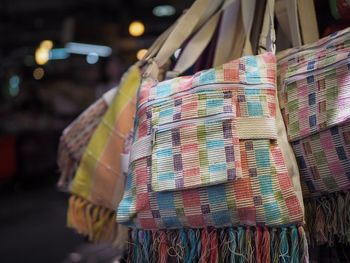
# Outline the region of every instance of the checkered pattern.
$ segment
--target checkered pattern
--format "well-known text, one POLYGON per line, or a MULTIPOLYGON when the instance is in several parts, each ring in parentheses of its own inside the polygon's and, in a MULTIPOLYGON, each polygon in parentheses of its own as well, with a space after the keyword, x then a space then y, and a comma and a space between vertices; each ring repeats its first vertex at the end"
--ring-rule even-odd
POLYGON ((87 109, 64 130, 60 139, 57 162, 61 173, 61 176, 59 182, 59 187, 68 190, 68 185, 71 181, 78 164, 81 159, 90 139, 108 108, 107 104, 102 98, 98 100, 87 109))
POLYGON ((321 40, 311 45, 304 46, 299 49, 292 49, 279 54, 278 61, 279 76, 278 85, 281 109, 287 128, 289 138, 293 145, 294 150, 297 157, 302 177, 303 188, 305 197, 349 189, 350 185, 350 146, 349 142, 350 100, 350 29, 346 29, 321 40))
POLYGON ((159 191, 181 189, 222 183, 236 178, 237 173, 241 175, 241 165, 239 145, 239 140, 235 135, 234 122, 229 118, 224 120, 220 119, 213 121, 202 121, 182 126, 177 128, 158 131, 152 155, 152 190, 159 191))
POLYGON ((292 143, 293 148, 296 155, 302 178, 303 178, 302 183, 303 192, 305 196, 316 195, 327 192, 333 192, 341 190, 348 190, 350 181, 350 124, 344 124, 346 125, 335 126, 319 133, 310 136, 302 140, 298 140, 292 143))
POLYGON ((303 221, 303 214, 279 147, 275 139, 240 139, 237 133, 237 119, 242 118, 274 118, 276 113, 275 66, 275 57, 268 53, 260 56, 249 56, 236 60, 217 68, 199 72, 193 76, 176 78, 156 84, 146 79, 141 86, 138 104, 137 117, 135 128, 135 143, 152 134, 153 142, 151 155, 135 160, 130 164, 124 196, 118 208, 117 220, 132 227, 152 229, 191 227, 195 228, 209 226, 221 227, 235 224, 244 225, 255 225, 260 224, 277 225, 303 221))
POLYGON ((133 119, 136 109, 136 103, 137 91, 140 84, 141 76, 138 66, 132 66, 122 77, 118 90, 97 128, 95 132, 92 136, 83 155, 71 186, 70 192, 75 195, 83 198, 96 206, 101 206, 114 210, 117 206, 121 198, 124 187, 125 178, 122 172, 121 154, 123 154, 127 145, 126 142, 133 126, 133 119))

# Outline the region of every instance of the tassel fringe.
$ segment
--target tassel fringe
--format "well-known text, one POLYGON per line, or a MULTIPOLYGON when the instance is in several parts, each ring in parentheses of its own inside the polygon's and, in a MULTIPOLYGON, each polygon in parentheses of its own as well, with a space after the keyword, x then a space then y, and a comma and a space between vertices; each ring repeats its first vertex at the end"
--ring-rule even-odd
POLYGON ((109 242, 119 249, 124 249, 127 241, 128 228, 120 225, 116 223, 115 212, 105 207, 97 206, 83 198, 73 195, 69 198, 69 205, 67 215, 67 226, 76 230, 78 233, 88 237, 90 241, 97 242, 109 242))
POLYGON ((337 192, 337 193, 315 198, 304 200, 305 208, 305 214, 306 224, 305 229, 307 238, 311 246, 326 244, 330 246, 334 245, 335 241, 346 244, 350 244, 350 192, 337 192))
POLYGON ((265 263, 273 262, 308 263, 308 246, 305 232, 302 226, 296 226, 292 225, 278 228, 260 227, 232 227, 217 229, 213 228, 199 229, 159 230, 130 230, 129 238, 130 238, 128 253, 128 262, 148 262, 155 263, 178 262, 190 263, 194 262, 207 263, 219 263, 223 262, 236 263, 256 262, 265 263))

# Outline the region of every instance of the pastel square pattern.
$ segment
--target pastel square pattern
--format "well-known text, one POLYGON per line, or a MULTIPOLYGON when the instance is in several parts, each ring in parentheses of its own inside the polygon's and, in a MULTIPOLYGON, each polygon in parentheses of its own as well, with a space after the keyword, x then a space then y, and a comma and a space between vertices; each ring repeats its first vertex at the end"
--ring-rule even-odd
MULTIPOLYGON (((235 160, 234 156, 238 155, 238 161, 240 151, 237 144, 232 144, 232 137, 227 136, 223 136, 223 123, 221 120, 217 121, 206 121, 200 120, 195 124, 188 124, 177 126, 175 131, 172 129, 159 129, 156 135, 156 141, 153 147, 152 174, 152 186, 154 191, 162 191, 186 189, 203 186, 223 183, 240 176, 240 170, 235 169, 235 176, 230 175, 228 171, 230 167, 234 167, 235 160), (197 174, 187 175, 187 173, 183 173, 183 169, 189 169, 195 167, 200 167, 201 173, 197 174), (176 139, 179 143, 172 143, 173 148, 168 148, 169 144, 168 137, 174 138, 174 134, 178 134, 176 139), (182 144, 190 141, 194 142, 184 149, 182 144), (230 158, 223 158, 228 154, 230 158), (190 152, 191 148, 195 148, 195 150, 190 152)), ((234 125, 232 121, 230 123, 226 123, 225 128, 231 130, 231 134, 233 134, 234 125)))
POLYGON ((247 102, 248 108, 248 112, 250 116, 262 116, 263 114, 262 107, 260 103, 256 102, 247 102))
POLYGON ((140 92, 142 99, 137 105, 137 114, 134 127, 135 133, 125 191, 117 212, 117 221, 134 228, 151 229, 167 229, 221 227, 233 225, 242 226, 256 226, 260 224, 271 226, 292 223, 303 222, 303 213, 276 137, 277 132, 276 121, 277 104, 276 97, 276 62, 274 54, 267 53, 257 56, 247 56, 227 63, 221 66, 199 72, 192 76, 180 77, 157 83, 152 86, 141 84, 140 92), (152 133, 140 133, 141 120, 150 118, 144 125, 146 130, 152 133), (253 120, 256 124, 252 130, 251 126, 253 120), (147 111, 151 113, 144 117, 147 111))
POLYGON ((281 216, 280 210, 279 208, 279 204, 276 202, 272 202, 264 204, 264 209, 266 216, 267 217, 270 222, 271 220, 271 222, 280 220, 281 216))
POLYGON ((346 29, 315 43, 302 47, 303 51, 298 53, 299 49, 292 49, 281 52, 278 56, 278 89, 279 97, 285 99, 280 101, 280 105, 287 129, 289 138, 298 162, 304 198, 317 197, 336 192, 350 190, 350 181, 347 174, 350 169, 350 149, 348 137, 344 136, 350 129, 350 70, 349 65, 350 43, 350 30, 346 29))

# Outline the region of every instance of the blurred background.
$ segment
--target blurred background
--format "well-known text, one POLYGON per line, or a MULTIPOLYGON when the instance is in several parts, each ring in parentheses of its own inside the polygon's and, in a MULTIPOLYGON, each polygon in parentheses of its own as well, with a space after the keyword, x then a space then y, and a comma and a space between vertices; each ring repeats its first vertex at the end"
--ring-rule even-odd
MULTIPOLYGON (((58 141, 63 129, 70 123, 86 108, 106 91, 118 84, 121 74, 144 53, 157 36, 165 30, 194 1, 190 0, 57 0, 0 0, 0 262, 113 262, 117 252, 107 247, 89 244, 89 242, 66 227, 67 194, 57 191, 56 186, 58 175, 56 160, 58 141)), ((320 34, 325 35, 347 26, 336 20, 330 11, 328 0, 317 0, 316 5, 320 34)))
POLYGON ((121 74, 142 55, 143 50, 181 14, 183 10, 191 5, 191 0, 174 1, 136 0, 0 0, 0 201, 0 262, 110 262, 114 252, 102 246, 92 246, 82 237, 66 227, 67 194, 57 191, 56 186, 58 175, 56 160, 58 141, 63 129, 86 108, 106 91, 118 84, 121 74))

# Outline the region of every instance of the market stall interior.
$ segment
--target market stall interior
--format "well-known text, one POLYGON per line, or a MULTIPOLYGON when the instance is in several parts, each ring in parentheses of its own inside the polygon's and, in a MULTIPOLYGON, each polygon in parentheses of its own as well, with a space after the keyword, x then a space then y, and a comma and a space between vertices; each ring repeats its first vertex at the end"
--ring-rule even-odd
POLYGON ((58 142, 63 129, 86 108, 106 91, 117 85, 123 71, 140 57, 157 36, 165 30, 184 10, 190 6, 192 1, 96 0, 76 0, 72 1, 60 0, 45 1, 37 0, 1 0, 0 6, 0 173, 1 208, 0 213, 0 262, 68 262, 73 262, 87 254, 92 262, 107 262, 120 252, 109 251, 104 247, 88 247, 85 239, 66 228, 67 194, 57 190, 56 185, 59 175, 56 163, 58 142), (82 255, 74 254, 77 250, 82 250, 82 255))
MULTIPOLYGON (((101 175, 101 168, 91 165, 91 161, 84 161, 83 154, 91 152, 101 159, 112 160, 98 152, 94 146, 109 139, 110 134, 92 141, 93 134, 103 135, 106 130, 98 129, 101 122, 112 127, 114 119, 125 125, 134 117, 130 112, 123 112, 129 119, 124 123, 107 109, 121 110, 111 102, 118 85, 124 82, 120 79, 130 66, 143 59, 149 50, 156 50, 154 42, 166 30, 197 1, 191 0, 72 0, 0 0, 0 262, 115 263, 138 259, 149 260, 143 254, 135 256, 140 251, 134 253, 117 246, 116 231, 128 233, 116 223, 117 208, 114 202, 122 200, 123 192, 111 194, 110 187, 103 183, 91 189, 105 198, 87 199, 79 183, 72 185, 72 180, 86 179, 87 170, 91 177, 101 175), (88 142, 99 142, 88 146, 88 142)), ((275 0, 275 23, 278 52, 289 48, 312 43, 350 26, 350 0, 275 0), (284 19, 293 3, 300 5, 297 9, 300 27, 294 32, 288 24, 292 20, 284 19), (295 36, 297 30, 300 35, 299 41, 295 36)), ((333 211, 337 215, 344 212, 350 194, 345 188, 317 198, 306 192, 313 180, 318 180, 321 174, 314 175, 317 164, 304 173, 313 175, 306 186, 302 183, 306 213, 314 213, 316 220, 306 214, 306 222, 314 224, 303 235, 309 239, 310 262, 350 262, 350 216, 333 218, 328 211, 333 211), (342 226, 340 230, 333 225, 342 226)), ((185 48, 196 36, 198 43, 204 36, 195 31, 171 56, 167 62, 171 68, 180 56, 198 55, 197 61, 183 71, 189 75, 211 67, 217 57, 213 55, 219 42, 228 19, 220 15, 217 24, 223 28, 212 28, 211 36, 198 54, 196 47, 188 52, 185 48)), ((257 40, 262 28, 257 20, 263 16, 267 0, 253 1, 259 8, 255 9, 250 41, 257 45, 251 47, 255 54, 260 47, 257 40)), ((129 131, 124 133, 122 142, 113 141, 113 147, 121 146, 121 156, 130 151, 133 138, 137 140, 141 133, 134 134, 129 131)), ((349 165, 350 137, 345 137, 346 148, 338 144, 332 160, 338 156, 344 166, 349 165)), ((121 203, 127 206, 117 215, 126 224, 137 218, 135 210, 127 219, 123 218, 128 207, 130 198, 127 193, 121 203)), ((123 79, 132 83, 136 74, 132 67, 123 79)), ((350 43, 340 37, 339 52, 347 49, 350 43)), ((138 242, 150 232, 140 232, 130 239, 138 242)), ((287 67, 281 58, 277 64, 279 75, 287 67)), ((145 182, 131 182, 136 184, 132 190, 148 188, 145 182)), ((154 217, 159 219, 161 210, 145 211, 140 209, 154 217)), ((316 99, 305 92, 310 109, 310 101, 316 103, 316 99)), ((126 179, 131 173, 127 167, 121 167, 126 179)), ((287 242, 286 256, 292 250, 293 242, 287 242)), ((167 71, 166 78, 172 78, 176 71, 167 71)), ((139 88, 135 86, 121 87, 122 91, 139 88)), ((297 158, 300 171, 302 158, 301 153, 297 158)), ((334 170, 349 177, 349 171, 334 170)), ((329 130, 332 136, 339 133, 334 128, 329 130)), ((121 98, 118 105, 129 105, 121 98)), ((293 228, 295 233, 304 219, 300 219, 299 225, 293 228)), ((307 121, 311 125, 316 121, 316 117, 307 121)), ((303 161, 302 165, 305 169, 310 164, 303 161)), ((210 210, 208 206, 201 212, 205 214, 210 210)), ((254 205, 262 201, 253 199, 254 205)), ((141 132, 144 127, 135 125, 141 132)), ((150 65, 157 61, 148 59, 150 65)), ((173 118, 181 117, 181 112, 173 118)), ((344 79, 343 85, 349 87, 344 79)))

